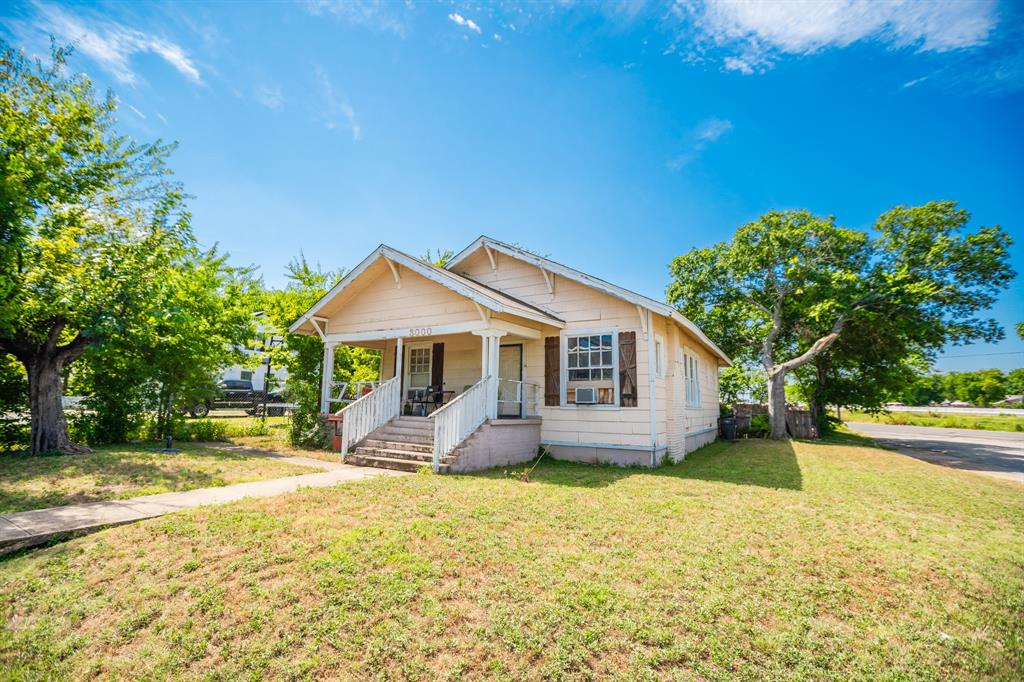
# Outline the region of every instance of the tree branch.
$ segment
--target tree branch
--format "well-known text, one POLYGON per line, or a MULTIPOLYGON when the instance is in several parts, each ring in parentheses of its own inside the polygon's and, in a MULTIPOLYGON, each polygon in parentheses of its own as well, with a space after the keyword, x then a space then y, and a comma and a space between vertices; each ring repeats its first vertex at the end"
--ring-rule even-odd
POLYGON ((816 340, 809 349, 802 354, 778 365, 774 368, 776 372, 781 371, 786 372, 800 367, 807 363, 833 345, 838 338, 847 319, 845 315, 841 315, 834 324, 830 333, 816 340))
POLYGON ((92 343, 93 339, 84 335, 79 332, 73 340, 67 344, 56 349, 56 352, 59 359, 64 362, 72 361, 82 355, 90 343, 92 343))

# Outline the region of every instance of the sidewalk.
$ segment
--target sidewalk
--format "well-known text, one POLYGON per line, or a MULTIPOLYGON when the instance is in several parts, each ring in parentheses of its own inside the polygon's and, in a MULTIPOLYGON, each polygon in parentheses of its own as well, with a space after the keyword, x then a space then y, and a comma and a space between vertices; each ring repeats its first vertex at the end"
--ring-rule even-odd
MULTIPOLYGON (((310 458, 261 453, 289 463, 321 469, 319 472, 220 487, 204 488, 117 500, 65 506, 0 515, 0 555, 16 550, 44 544, 52 539, 91 532, 110 526, 129 523, 178 511, 213 504, 219 504, 249 498, 268 497, 294 491, 302 487, 324 487, 380 476, 407 475, 397 471, 360 467, 310 458)), ((222 449, 254 451, 247 449, 227 446, 222 449)))

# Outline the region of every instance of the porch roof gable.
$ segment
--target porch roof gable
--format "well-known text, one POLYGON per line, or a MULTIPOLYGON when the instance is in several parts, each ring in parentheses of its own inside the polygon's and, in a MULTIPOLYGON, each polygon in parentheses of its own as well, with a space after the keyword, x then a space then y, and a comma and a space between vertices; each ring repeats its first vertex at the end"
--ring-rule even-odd
POLYGON ((450 272, 467 258, 482 248, 488 248, 531 264, 548 272, 562 276, 671 319, 698 338, 710 351, 728 366, 732 365, 730 358, 694 323, 668 304, 660 302, 562 264, 484 235, 482 235, 450 260, 445 267, 450 272))
POLYGON ((317 313, 342 292, 376 262, 385 259, 393 264, 402 266, 456 293, 493 312, 509 314, 559 328, 566 326, 564 321, 541 309, 453 272, 440 268, 386 245, 382 244, 349 272, 295 322, 289 328, 289 333, 316 333, 316 328, 309 323, 318 317, 317 313))

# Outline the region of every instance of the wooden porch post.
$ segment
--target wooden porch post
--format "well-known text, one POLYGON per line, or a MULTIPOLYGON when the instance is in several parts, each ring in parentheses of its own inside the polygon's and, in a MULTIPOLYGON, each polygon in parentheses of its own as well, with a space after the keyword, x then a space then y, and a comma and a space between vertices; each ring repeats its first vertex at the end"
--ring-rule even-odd
POLYGON ((322 364, 321 406, 321 413, 329 413, 330 409, 331 385, 333 380, 334 358, 334 345, 330 343, 325 343, 324 348, 324 354, 322 364))

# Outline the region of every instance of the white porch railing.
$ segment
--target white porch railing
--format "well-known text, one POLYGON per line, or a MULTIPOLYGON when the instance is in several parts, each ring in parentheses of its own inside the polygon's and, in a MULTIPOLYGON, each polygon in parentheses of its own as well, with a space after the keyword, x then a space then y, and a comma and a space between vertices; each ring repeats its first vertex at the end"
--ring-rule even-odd
POLYGON ((497 400, 498 406, 497 417, 525 417, 539 414, 539 404, 538 397, 540 393, 540 387, 536 384, 512 379, 498 378, 497 400))
POLYGON ((487 419, 491 412, 490 407, 493 403, 497 391, 492 376, 487 376, 428 416, 434 421, 433 466, 435 472, 439 470, 442 458, 448 455, 487 419))
POLYGON ((328 394, 328 403, 351 403, 362 397, 368 393, 377 389, 379 381, 354 381, 352 382, 331 382, 328 394))
POLYGON ((396 377, 382 383, 376 390, 364 395, 337 412, 337 414, 343 416, 341 444, 342 457, 346 456, 350 444, 360 441, 373 431, 399 415, 400 397, 400 378, 396 377))

